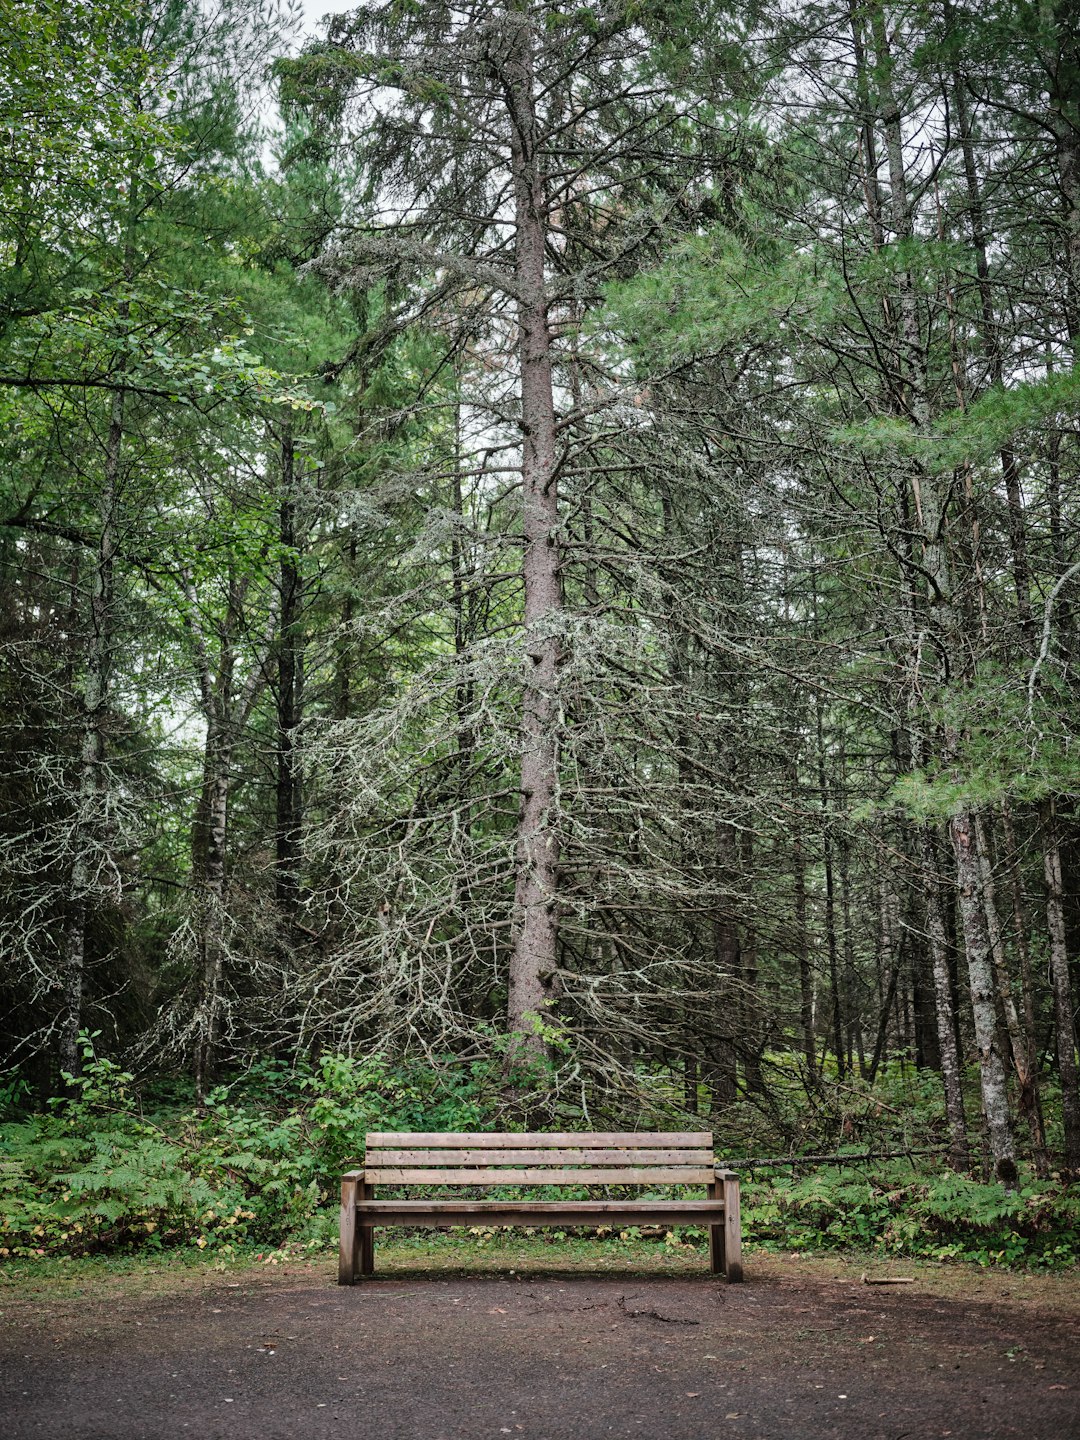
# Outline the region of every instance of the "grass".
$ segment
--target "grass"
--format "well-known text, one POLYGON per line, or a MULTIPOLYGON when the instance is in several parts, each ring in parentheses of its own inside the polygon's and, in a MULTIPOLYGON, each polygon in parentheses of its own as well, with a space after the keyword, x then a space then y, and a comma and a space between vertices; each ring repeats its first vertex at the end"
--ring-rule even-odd
MULTIPOLYGON (((47 1258, 13 1261, 0 1267, 0 1319, 28 1311, 41 1320, 87 1301, 112 1304, 167 1293, 174 1295, 221 1288, 336 1283, 336 1252, 327 1246, 290 1244, 276 1250, 245 1249, 222 1258, 190 1247, 156 1255, 99 1256, 76 1259, 47 1258)), ((455 1231, 378 1237, 376 1251, 378 1278, 466 1277, 476 1280, 530 1279, 575 1276, 625 1276, 637 1282, 670 1279, 710 1281, 703 1247, 637 1238, 622 1239, 496 1231, 481 1235, 455 1231)), ((805 1284, 862 1286, 863 1276, 905 1275, 915 1280, 903 1290, 973 1303, 998 1303, 1080 1315, 1080 1270, 1032 1274, 959 1262, 887 1259, 860 1252, 832 1252, 818 1256, 765 1253, 752 1248, 745 1256, 748 1285, 805 1284)))

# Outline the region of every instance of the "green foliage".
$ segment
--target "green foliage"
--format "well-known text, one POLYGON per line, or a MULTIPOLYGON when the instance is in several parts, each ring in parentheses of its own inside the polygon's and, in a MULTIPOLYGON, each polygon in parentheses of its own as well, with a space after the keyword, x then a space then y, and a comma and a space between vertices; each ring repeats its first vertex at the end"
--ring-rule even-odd
POLYGON ((1052 422, 1054 416, 1075 407, 1080 381, 1080 370, 1074 368, 1048 374, 1039 381, 990 390, 967 409, 951 409, 939 417, 930 430, 921 430, 904 418, 877 416, 842 429, 836 438, 853 444, 866 455, 878 460, 904 456, 913 457, 932 474, 944 474, 963 464, 984 462, 995 456, 1005 444, 1030 444, 1030 438, 1052 422))
POLYGON ((1072 737, 1075 731, 1072 686, 1049 668, 1042 676, 1038 692, 1029 700, 1027 668, 1014 672, 987 664, 960 694, 948 695, 934 711, 936 718, 956 736, 955 749, 946 762, 936 758, 923 767, 900 777, 878 804, 864 808, 864 815, 896 807, 916 820, 942 819, 960 809, 999 804, 1003 801, 1038 803, 1051 796, 1076 794, 1080 786, 1080 764, 1072 737))
POLYGON ((313 1072, 288 1079, 274 1064, 265 1064, 232 1088, 220 1087, 210 1094, 202 1112, 173 1109, 153 1118, 139 1111, 130 1074, 94 1052, 93 1036, 82 1034, 82 1075, 69 1079, 69 1096, 52 1103, 48 1112, 3 1125, 0 1136, 0 1256, 69 1255, 181 1245, 228 1250, 243 1243, 275 1244, 325 1230, 325 1207, 332 1201, 342 1169, 361 1158, 363 1133, 369 1129, 481 1129, 496 1093, 497 1074, 487 1062, 440 1072, 415 1062, 393 1065, 381 1057, 323 1056, 313 1072))
MULTIPOLYGON (((360 1163, 365 1130, 472 1130, 496 1126, 502 1072, 489 1061, 454 1067, 327 1054, 305 1073, 265 1060, 230 1087, 215 1089, 201 1112, 175 1106, 152 1117, 140 1110, 131 1074, 94 1052, 93 1036, 82 1035, 83 1072, 47 1111, 0 1128, 0 1256, 21 1258, 160 1250, 183 1245, 226 1255, 241 1247, 331 1239, 338 1176, 349 1164, 360 1163)), ((866 1249, 883 1254, 1053 1268, 1080 1262, 1080 1188, 1029 1179, 1014 1193, 949 1172, 921 1171, 910 1161, 854 1163, 800 1175, 743 1174, 744 1229, 748 1243, 781 1250, 866 1249)), ((885 1094, 901 1098, 895 1076, 865 1100, 881 1113, 885 1094)), ((670 1243, 704 1243, 703 1233, 682 1230, 670 1243)), ((570 1198, 562 1188, 552 1198, 570 1198)))
POLYGON ((744 1180, 743 1228, 748 1242, 778 1249, 808 1251, 859 1248, 885 1255, 919 1256, 939 1260, 966 1260, 978 1263, 1054 1267, 1080 1262, 1080 1189, 1055 1182, 1029 1180, 1014 1192, 946 1171, 922 1175, 906 1162, 895 1162, 866 1169, 855 1166, 817 1170, 810 1175, 744 1180))

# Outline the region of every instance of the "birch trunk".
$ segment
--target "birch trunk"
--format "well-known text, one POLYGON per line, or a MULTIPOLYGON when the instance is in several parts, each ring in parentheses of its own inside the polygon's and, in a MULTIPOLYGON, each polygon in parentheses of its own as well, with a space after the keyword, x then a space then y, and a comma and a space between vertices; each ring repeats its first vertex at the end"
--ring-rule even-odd
MULTIPOLYGON (((998 1178, 1009 1185, 1016 1179, 1016 1168, 1003 1061, 996 1039, 993 966, 983 901, 973 814, 964 806, 951 817, 949 831, 956 863, 961 923, 979 1058, 983 1107, 992 1157, 998 1178)), ((945 502, 933 475, 913 466, 912 481, 922 552, 922 568, 931 586, 930 604, 943 663, 945 684, 962 685, 965 675, 965 653, 959 629, 945 530, 945 502)), ((900 109, 892 87, 892 62, 881 5, 873 6, 871 21, 877 64, 875 75, 886 146, 890 187, 890 221, 899 240, 910 241, 914 234, 904 159, 900 109)), ((926 355, 921 331, 917 299, 911 275, 904 270, 898 275, 901 372, 905 390, 904 406, 917 430, 929 430, 931 422, 926 355)), ((947 728, 941 741, 946 765, 957 755, 959 736, 947 728)))
POLYGON ((1055 1035, 1062 1094, 1065 1164, 1073 1173, 1080 1171, 1080 1090, 1076 1057, 1073 1005, 1066 939, 1061 857, 1054 804, 1051 800, 1044 808, 1043 856, 1047 898, 1046 902, 1050 947, 1050 969, 1054 1001, 1055 1035))
POLYGON ((968 969, 975 1037, 979 1058, 984 1117, 996 1178, 1010 1186, 1016 1181, 1017 1174, 1007 1098, 1005 1062, 999 1046, 995 1004, 994 970, 991 943, 985 915, 975 821, 971 814, 964 812, 953 816, 950 822, 950 833, 957 864, 959 903, 968 969))
POLYGON ((934 984, 936 1014, 947 1122, 950 1139, 949 1157, 952 1168, 958 1172, 965 1172, 971 1166, 962 1088, 963 1065, 958 1045, 948 940, 937 873, 937 860, 929 830, 924 828, 922 834, 922 857, 925 880, 925 910, 934 984))
POLYGON ((1034 1035, 1023 1027, 1013 996, 1007 955, 998 912, 988 830, 980 816, 975 817, 975 832, 981 878, 981 886, 993 962, 998 1000, 1005 1021, 1018 1087, 1017 1110, 1029 1128, 1033 1156, 1040 1171, 1046 1168, 1046 1140, 1042 1125, 1042 1111, 1038 1086, 1034 1035))

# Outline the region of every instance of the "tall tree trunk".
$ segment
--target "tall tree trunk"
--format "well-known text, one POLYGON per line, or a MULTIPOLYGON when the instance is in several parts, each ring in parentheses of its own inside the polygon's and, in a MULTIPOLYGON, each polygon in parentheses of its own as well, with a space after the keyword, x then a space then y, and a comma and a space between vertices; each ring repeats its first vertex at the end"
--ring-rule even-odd
POLYGON ((975 831, 981 877, 981 884, 999 1003, 1004 1018, 1018 1086, 1017 1110, 1029 1129, 1033 1157, 1039 1170, 1046 1169, 1046 1139, 1043 1131, 1034 1040, 1022 1024, 1013 996, 1008 960, 998 912, 988 829, 981 816, 975 816, 975 831))
POLYGON ((275 886, 277 904, 282 917, 290 923, 296 920, 299 894, 302 817, 301 774, 295 734, 302 717, 303 693, 302 578, 297 557, 297 540, 294 443, 291 424, 286 422, 280 434, 280 477, 279 534, 281 559, 279 563, 280 625, 277 652, 277 752, 275 843, 276 847, 275 886))
POLYGON ((962 1062, 958 1044, 948 937, 943 910, 935 849, 929 827, 923 827, 921 838, 921 856, 923 870, 926 922, 934 983, 935 1006, 947 1122, 950 1140, 949 1152, 950 1164, 958 1173, 969 1169, 970 1157, 962 1088, 962 1062))
POLYGON ((1050 969, 1054 1001, 1055 1035, 1062 1094, 1066 1166, 1072 1173, 1080 1172, 1080 1094, 1076 1057, 1072 994, 1066 942, 1061 856, 1054 802, 1049 800, 1043 808, 1043 856, 1047 898, 1047 918, 1050 942, 1050 969))
MULTIPOLYGON (((722 907, 717 904, 712 913, 711 932, 715 986, 716 1041, 711 1051, 708 1077, 714 1104, 735 1100, 737 1093, 737 1048, 741 1031, 740 974, 742 967, 739 940, 739 929, 733 903, 729 898, 722 907)), ((717 826, 715 846, 718 880, 728 894, 734 896, 738 865, 736 837, 731 824, 717 826)))
POLYGON ((815 697, 815 712, 818 784, 821 809, 821 831, 825 886, 824 926, 828 964, 832 1037, 838 1076, 843 1079, 845 1072, 845 1052, 838 951, 835 892, 835 873, 830 800, 820 697, 815 697))
MULTIPOLYGON (((1017 1176, 1003 1060, 997 1043, 993 967, 983 902, 973 813, 963 808, 950 819, 950 833, 956 865, 961 920, 979 1059, 983 1106, 991 1152, 997 1177, 1010 1186, 1017 1176)), ((914 466, 912 480, 922 548, 922 569, 932 587, 937 639, 945 664, 944 682, 956 686, 964 684, 967 662, 955 601, 945 531, 946 517, 945 500, 930 472, 914 466)), ((914 233, 904 158, 900 108, 892 87, 893 61, 888 44, 883 7, 875 2, 870 15, 877 63, 876 76, 890 180, 890 219, 899 241, 911 243, 914 233)), ((906 389, 905 405, 917 430, 929 431, 931 422, 926 355, 921 332, 917 298, 911 274, 904 269, 898 274, 901 370, 906 389)), ((946 765, 958 754, 959 735, 946 726, 942 746, 946 765)))
POLYGON ((1015 1182, 1017 1175, 1007 1096, 1005 1063, 999 1046, 995 1002, 994 965, 983 899, 975 819, 971 813, 965 811, 951 817, 950 831, 957 867, 959 902, 969 979, 976 1044, 978 1049, 984 1114, 988 1140, 996 1178, 1010 1186, 1015 1182))
POLYGON ((216 661, 212 662, 206 633, 200 620, 197 594, 191 573, 183 573, 186 607, 185 622, 192 638, 205 727, 203 784, 192 833, 192 863, 194 891, 192 914, 199 988, 195 1012, 195 1074, 197 1099, 202 1103, 213 1068, 221 1029, 224 975, 228 824, 234 746, 247 723, 258 696, 267 679, 267 669, 278 628, 281 596, 273 591, 265 619, 265 631, 252 659, 248 676, 236 694, 235 632, 242 627, 243 588, 232 575, 229 585, 229 601, 218 629, 216 661))
POLYGON ((355 641, 352 633, 355 608, 354 589, 358 551, 358 539, 355 525, 349 524, 345 560, 345 592, 342 600, 338 636, 334 649, 334 717, 338 720, 350 719, 352 709, 353 673, 355 653, 355 641))
POLYGON ((561 610, 556 469, 556 428, 552 382, 552 343, 545 293, 546 212, 543 176, 537 146, 531 22, 527 14, 514 11, 505 16, 511 53, 506 66, 512 178, 516 229, 515 266, 519 336, 523 501, 525 666, 521 735, 520 804, 515 861, 516 876, 513 950, 509 971, 508 1027, 520 1039, 510 1055, 538 1057, 546 1051, 537 1027, 553 999, 558 939, 558 872, 556 694, 561 610))
POLYGON ((104 863, 102 821, 103 764, 105 752, 105 721, 108 709, 113 652, 113 622, 114 565, 117 551, 119 474, 123 437, 125 394, 121 388, 112 397, 106 442, 103 484, 99 499, 99 537, 90 584, 89 627, 83 695, 78 798, 73 833, 74 854, 70 880, 70 904, 63 944, 58 1054, 61 1071, 77 1077, 82 1061, 77 1037, 81 1026, 85 977, 86 931, 94 896, 100 893, 104 863))
POLYGON ((205 825, 196 883, 198 887, 195 918, 197 927, 200 980, 195 1076, 196 1098, 200 1105, 204 1102, 213 1068, 220 1031, 224 966, 224 928, 228 809, 230 797, 232 746, 218 722, 208 725, 204 761, 204 784, 201 804, 205 825))
MULTIPOLYGON (((472 825, 470 799, 471 776, 477 739, 474 723, 475 683, 466 667, 466 657, 473 635, 470 585, 476 580, 465 540, 466 513, 462 482, 461 429, 460 405, 455 399, 454 420, 454 447, 450 499, 453 522, 451 541, 451 595, 454 652, 460 673, 455 686, 455 703, 457 727, 457 800, 461 829, 466 838, 471 834, 472 825)), ((463 876, 463 904, 467 902, 468 876, 463 876)))
MULTIPOLYGON (((976 159, 967 88, 959 63, 952 68, 951 101, 959 135, 968 200, 968 211, 980 304, 980 336, 991 380, 997 387, 1004 384, 1003 356, 993 302, 988 254, 988 234, 976 159)), ((998 453, 1006 494, 1008 531, 1017 614, 1022 631, 1029 640, 1035 635, 1031 603, 1031 580, 1020 474, 1015 452, 1010 445, 1003 445, 998 453)), ((945 3, 946 18, 951 17, 953 10, 951 3, 945 3)))
POLYGON ((796 943, 798 950, 799 987, 800 999, 800 1026, 803 1054, 809 1081, 813 1084, 817 1078, 816 1050, 814 1028, 814 979, 810 959, 806 882, 806 869, 801 830, 797 829, 794 838, 794 868, 796 943))
POLYGON ((742 1058, 747 1094, 762 1095, 767 1091, 762 1068, 762 1058, 768 1039, 769 1029, 768 1016, 762 1014, 759 992, 759 969, 757 947, 757 933, 753 925, 748 923, 745 927, 740 949, 741 969, 741 1021, 740 1025, 742 1058))

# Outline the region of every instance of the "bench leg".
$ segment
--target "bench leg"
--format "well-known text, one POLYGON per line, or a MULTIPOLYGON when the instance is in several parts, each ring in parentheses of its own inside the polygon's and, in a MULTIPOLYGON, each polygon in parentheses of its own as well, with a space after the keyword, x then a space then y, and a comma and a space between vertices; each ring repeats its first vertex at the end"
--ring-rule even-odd
MULTIPOLYGON (((374 1275, 374 1224, 357 1224, 357 1248, 358 1272, 361 1277, 374 1275)), ((369 1198, 371 1187, 360 1181, 357 1197, 359 1201, 369 1198)))
POLYGON ((722 1195, 724 1206, 724 1222, 721 1228, 723 1236, 722 1249, 723 1270, 728 1283, 740 1283, 744 1280, 741 1253, 741 1221, 739 1176, 732 1172, 723 1172, 721 1177, 722 1195))
POLYGON ((358 1230, 359 1235, 358 1258, 358 1272, 361 1277, 374 1275, 374 1227, 370 1225, 359 1225, 358 1230))
MULTIPOLYGON (((724 1273, 724 1225, 717 1223, 708 1225, 709 1258, 711 1273, 716 1274, 724 1273)), ((708 1195, 710 1199, 719 1200, 723 1198, 723 1184, 719 1181, 708 1185, 708 1195)))
POLYGON ((339 1268, 338 1285, 353 1285, 356 1277, 357 1242, 356 1203, 360 1182, 354 1172, 342 1177, 339 1219, 339 1268))

